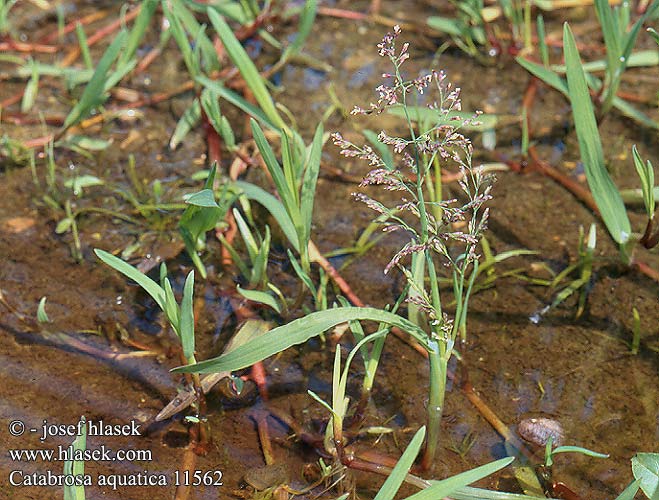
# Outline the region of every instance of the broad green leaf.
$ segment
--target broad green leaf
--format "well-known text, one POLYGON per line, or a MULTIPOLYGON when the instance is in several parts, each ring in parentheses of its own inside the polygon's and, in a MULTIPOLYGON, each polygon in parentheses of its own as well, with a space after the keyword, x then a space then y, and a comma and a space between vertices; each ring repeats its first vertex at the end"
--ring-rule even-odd
POLYGON ((420 450, 425 436, 425 426, 418 430, 391 472, 377 494, 374 500, 393 500, 400 487, 405 479, 408 472, 420 450))
POLYGON ((659 453, 639 453, 632 458, 632 471, 635 479, 640 480, 640 487, 649 500, 659 500, 659 453))
POLYGON ((628 240, 631 234, 631 229, 624 205, 617 189, 607 172, 599 133, 586 80, 574 38, 568 24, 564 24, 564 49, 567 68, 567 77, 569 93, 581 155, 585 170, 588 183, 604 222, 614 240, 622 245, 628 240))
POLYGON ((198 192, 189 194, 183 196, 184 201, 188 204, 200 207, 209 207, 219 208, 219 206, 215 200, 213 190, 206 188, 198 192))
POLYGON ((481 479, 509 465, 514 459, 514 457, 507 457, 473 469, 440 481, 431 481, 432 485, 428 488, 421 491, 406 498, 406 500, 435 500, 450 496, 456 491, 465 486, 481 479))
POLYGON ((257 290, 252 290, 244 289, 237 285, 237 290, 242 296, 251 301, 269 306, 271 308, 279 314, 281 314, 281 307, 277 301, 273 296, 266 292, 257 290))
POLYGON ((217 13, 214 9, 208 8, 208 15, 230 58, 240 72, 252 92, 257 102, 267 117, 279 128, 286 128, 285 124, 278 112, 258 70, 222 16, 217 13))
POLYGON ((66 117, 63 127, 66 129, 82 120, 89 113, 104 100, 104 89, 108 71, 120 52, 127 36, 126 30, 122 30, 117 35, 105 52, 98 63, 91 79, 85 88, 78 102, 66 117))
POLYGON ((242 346, 227 354, 189 366, 178 367, 173 371, 180 372, 209 373, 220 371, 233 371, 250 366, 284 350, 294 345, 303 343, 316 336, 341 323, 356 320, 367 320, 387 323, 409 333, 423 345, 427 347, 427 337, 425 332, 407 320, 397 315, 378 309, 366 307, 341 307, 315 312, 269 331, 257 340, 242 346))
POLYGON ((151 296, 162 310, 165 311, 165 293, 161 287, 153 280, 129 264, 109 253, 103 250, 95 249, 94 252, 98 258, 111 267, 137 283, 151 296))
POLYGON ((185 281, 180 313, 180 333, 184 356, 188 360, 194 359, 195 340, 194 333, 194 306, 193 302, 194 290, 194 271, 190 271, 185 281))

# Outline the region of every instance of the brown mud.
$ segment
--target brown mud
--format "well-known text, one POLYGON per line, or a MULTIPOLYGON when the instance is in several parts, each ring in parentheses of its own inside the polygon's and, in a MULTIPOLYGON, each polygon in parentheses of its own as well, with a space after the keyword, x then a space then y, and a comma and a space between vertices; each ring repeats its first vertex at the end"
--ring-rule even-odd
MULTIPOLYGON (((87 498, 126 499, 173 498, 174 470, 179 470, 188 436, 181 416, 157 425, 151 420, 176 393, 182 379, 167 371, 178 364, 174 338, 145 294, 95 258, 94 247, 116 252, 139 242, 131 262, 163 258, 179 291, 191 264, 182 249, 176 229, 179 211, 153 212, 143 218, 115 191, 132 189, 127 177, 128 154, 135 154, 138 178, 147 192, 158 178, 163 186, 163 201, 180 204, 182 194, 202 187, 189 176, 205 167, 205 140, 200 130, 192 132, 175 152, 166 146, 179 116, 192 100, 190 92, 152 107, 140 108, 141 117, 131 122, 114 121, 86 134, 114 141, 108 150, 89 157, 58 149, 56 155, 59 185, 75 174, 92 174, 106 181, 104 186, 86 188, 79 198, 60 188, 75 208, 103 207, 135 218, 133 222, 88 211, 78 218, 83 261, 73 259, 71 233, 56 235, 55 228, 65 213, 44 203, 45 165, 38 159, 40 187, 35 186, 30 168, 4 160, 0 167, 0 290, 13 312, 0 305, 0 419, 0 495, 4 498, 61 498, 61 488, 17 487, 7 483, 11 471, 61 473, 63 462, 12 460, 7 450, 67 447, 74 438, 66 436, 39 441, 42 423, 76 424, 80 416, 110 424, 141 423, 141 437, 88 437, 87 447, 150 451, 149 460, 85 463, 89 475, 165 474, 168 487, 89 487, 87 498), (32 322, 41 296, 52 322, 38 329, 32 322), (14 438, 6 429, 15 419, 38 431, 14 438)), ((542 262, 557 272, 576 259, 579 227, 597 223, 597 245, 593 281, 584 315, 575 321, 576 294, 534 324, 528 319, 554 299, 549 289, 510 276, 473 296, 470 306, 468 343, 461 348, 472 385, 510 428, 525 417, 542 416, 561 422, 567 443, 611 454, 608 460, 570 454, 557 457, 553 476, 587 499, 614 498, 632 480, 630 458, 638 451, 656 451, 659 438, 659 315, 657 283, 622 264, 603 224, 567 190, 538 173, 498 173, 487 238, 495 254, 520 248, 539 252, 497 265, 497 273, 519 268, 531 276, 542 262), (641 317, 640 353, 630 354, 633 306, 641 317)), ((265 361, 271 401, 265 402, 252 391, 242 400, 229 400, 217 391, 209 396, 208 421, 213 443, 208 453, 197 458, 196 470, 222 472, 223 487, 195 487, 191 499, 228 498, 241 487, 246 471, 264 466, 255 421, 270 407, 288 413, 310 432, 321 433, 328 414, 305 393, 309 388, 328 400, 331 396, 331 345, 313 341, 265 361)), ((289 108, 307 140, 330 102, 329 84, 346 110, 370 103, 384 67, 374 48, 386 29, 379 25, 320 16, 305 51, 335 67, 331 74, 292 64, 283 69, 275 98, 289 108)), ((361 439, 357 445, 397 457, 425 418, 428 370, 422 357, 392 335, 387 342, 365 424, 392 427, 393 433, 361 439)), ((529 75, 505 54, 483 67, 455 49, 441 55, 436 63, 462 91, 464 108, 517 116, 529 75)), ((432 474, 439 479, 504 456, 502 440, 453 383, 447 395, 439 457, 432 474)), ((321 171, 312 236, 323 253, 352 245, 374 215, 350 197, 358 186, 321 171)), ((221 268, 218 243, 210 241, 208 281, 197 280, 196 294, 204 300, 197 326, 198 360, 216 356, 238 326, 227 296, 234 280, 233 270, 221 268)), ((569 104, 557 93, 540 85, 532 118, 540 156, 578 182, 578 150, 574 134, 563 129, 570 121, 569 104)), ((643 157, 657 161, 659 149, 654 135, 612 112, 600 129, 615 181, 620 187, 637 187, 630 146, 637 143, 643 157)), ((401 243, 394 237, 384 239, 342 272, 364 301, 381 307, 394 301, 403 284, 400 276, 385 276, 381 271, 401 243)), ((313 450, 291 437, 291 430, 278 419, 268 418, 277 463, 287 464, 291 488, 304 488, 303 466, 319 461, 313 450)), ((121 85, 149 93, 171 90, 184 82, 187 74, 173 43, 145 74, 121 85)), ((519 160, 519 125, 498 129, 496 151, 485 151, 478 133, 473 138, 478 161, 519 160)), ((392 123, 387 116, 359 120, 333 113, 324 130, 339 131, 358 142, 361 126, 377 131, 392 123)), ((413 42, 409 74, 429 69, 439 40, 403 32, 403 39, 413 42)), ((55 18, 36 19, 34 9, 23 7, 17 20, 18 31, 30 41, 56 29, 55 18)), ((71 104, 59 94, 57 82, 45 80, 35 108, 49 115, 65 115, 71 104)), ((387 16, 420 19, 438 11, 427 2, 382 2, 387 16)), ((328 142, 323 161, 356 177, 365 174, 368 166, 345 160, 328 142)), ((43 126, 0 123, 2 134, 21 141, 43 135, 43 126)), ((0 63, 0 101, 21 90, 26 81, 5 77, 14 66, 0 63)), ((656 93, 657 69, 630 69, 629 74, 655 79, 650 83, 626 86, 625 90, 648 94, 656 93)), ((357 490, 362 498, 372 498, 383 478, 358 473, 357 490)), ((292 272, 277 241, 272 271, 292 283, 292 272)), ((643 210, 630 210, 633 230, 643 232, 643 210)), ((639 251, 638 258, 659 270, 656 252, 639 251)), ((578 14, 559 11, 548 18, 549 27, 559 30, 562 17, 578 14)), ((94 9, 87 1, 71 5, 77 17, 94 9)), ((118 16, 118 3, 103 4, 110 20, 118 16)), ((357 368, 350 389, 356 397, 361 375, 357 368)), ((269 186, 262 172, 250 172, 250 179, 269 186)), ((265 50, 258 61, 260 67, 277 56, 265 50)), ((366 3, 343 2, 353 10, 367 11, 366 3)), ((281 37, 295 29, 293 25, 274 29, 281 37)), ((501 478, 497 475, 482 485, 495 488, 501 478)), ((656 108, 643 108, 656 120, 656 108)), ((345 259, 338 257, 331 260, 338 268, 345 259)))

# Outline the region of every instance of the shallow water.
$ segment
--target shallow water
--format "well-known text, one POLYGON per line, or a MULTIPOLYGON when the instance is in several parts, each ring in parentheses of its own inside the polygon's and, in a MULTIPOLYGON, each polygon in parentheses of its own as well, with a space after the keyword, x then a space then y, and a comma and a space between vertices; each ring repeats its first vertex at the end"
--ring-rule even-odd
MULTIPOLYGON (((142 424, 143 437, 89 437, 88 448, 149 450, 150 460, 85 463, 95 482, 87 497, 135 499, 173 496, 174 471, 180 468, 188 438, 182 418, 156 425, 150 421, 175 394, 181 379, 167 371, 180 363, 171 348, 176 343, 147 297, 93 257, 92 248, 119 250, 144 238, 134 260, 149 254, 165 259, 178 288, 191 265, 177 242, 176 218, 163 213, 146 223, 107 187, 88 188, 74 207, 104 207, 132 214, 139 224, 89 214, 78 220, 84 261, 76 264, 70 253, 71 236, 54 234, 60 214, 48 208, 27 167, 18 168, 5 160, 0 178, 0 259, 0 288, 6 301, 27 318, 34 317, 39 299, 45 295, 52 323, 39 333, 33 324, 0 306, 0 376, 4 389, 0 404, 3 426, 16 419, 39 431, 43 422, 75 425, 80 416, 113 424, 142 424), (133 486, 115 490, 97 485, 98 474, 111 475, 166 474, 167 487, 133 486), (18 216, 30 221, 30 226, 16 232, 12 223, 18 216), (137 358, 133 352, 147 345, 152 355, 137 358)), ((599 223, 594 282, 583 318, 575 320, 575 296, 533 324, 528 318, 554 299, 547 287, 534 286, 513 277, 496 279, 494 286, 480 292, 471 300, 468 343, 460 348, 472 384, 497 415, 512 428, 524 417, 549 417, 562 423, 567 442, 612 455, 606 460, 564 454, 557 458, 553 476, 587 499, 612 498, 631 481, 630 458, 638 451, 656 451, 659 433, 657 284, 616 262, 617 251, 599 223), (630 355, 633 306, 640 312, 642 340, 639 355, 630 355)), ((328 414, 305 393, 309 388, 328 400, 331 396, 332 345, 314 341, 265 362, 271 399, 264 403, 253 390, 236 402, 216 392, 209 397, 208 417, 213 443, 207 455, 196 458, 198 471, 222 471, 224 485, 194 489, 194 499, 226 498, 241 485, 246 470, 264 465, 255 423, 269 407, 288 413, 310 432, 321 433, 328 414)), ((542 262, 558 271, 576 258, 578 229, 597 220, 586 207, 546 176, 499 173, 487 239, 496 253, 525 247, 539 254, 504 262, 496 272, 519 268, 530 274, 532 264, 542 262)), ((284 69, 277 99, 288 107, 307 139, 330 102, 327 89, 330 82, 345 109, 375 100, 373 90, 384 67, 374 51, 385 27, 320 16, 306 50, 335 68, 330 74, 293 65, 284 69)), ((189 175, 204 167, 205 147, 203 134, 193 132, 175 152, 167 150, 168 137, 193 95, 187 94, 142 111, 145 117, 134 123, 113 122, 94 133, 115 142, 109 150, 89 158, 58 150, 57 165, 73 164, 77 172, 94 174, 126 190, 127 154, 135 154, 138 176, 150 190, 155 179, 162 179, 165 201, 180 202, 180 193, 201 187, 189 175)), ((391 426, 394 433, 359 439, 357 447, 397 457, 416 429, 425 422, 428 369, 424 360, 412 349, 392 336, 387 342, 365 425, 391 426)), ((502 440, 455 385, 451 384, 444 414, 442 440, 434 477, 444 477, 504 456, 502 440)), ((516 114, 529 76, 506 55, 485 68, 458 51, 440 56, 439 65, 463 91, 465 109, 487 108, 489 113, 516 114)), ((350 196, 357 186, 323 172, 319 184, 312 235, 322 252, 350 246, 373 216, 350 196)), ((235 278, 231 271, 221 268, 218 244, 211 242, 210 279, 196 291, 203 298, 197 331, 199 360, 217 355, 237 326, 229 295, 235 278)), ((542 156, 572 177, 578 156, 575 137, 562 129, 570 114, 566 102, 554 92, 540 87, 533 118, 534 128, 546 130, 538 148, 542 156)), ((393 302, 404 284, 398 275, 385 276, 381 270, 402 243, 396 236, 384 239, 342 272, 365 302, 379 306, 393 302)), ((629 146, 635 141, 649 159, 659 154, 654 138, 614 114, 603 123, 604 145, 611 145, 612 172, 620 186, 635 187, 629 146)), ((276 460, 289 465, 292 487, 303 487, 302 465, 318 462, 314 449, 290 438, 290 429, 280 420, 269 418, 276 460)), ((0 457, 0 484, 8 498, 58 498, 62 489, 19 487, 7 484, 11 470, 60 473, 62 462, 14 460, 5 452, 0 457)), ((126 84, 151 93, 173 88, 186 78, 172 45, 144 77, 126 84)), ((479 162, 518 157, 519 129, 515 125, 498 130, 495 152, 480 151, 481 137, 473 136, 479 162)), ((324 127, 359 140, 358 130, 400 126, 388 117, 360 120, 334 113, 324 127)), ((41 443, 38 431, 15 437, 1 432, 2 449, 54 449, 71 444, 72 436, 58 436, 41 443)), ((408 70, 412 75, 429 67, 437 40, 404 33, 415 49, 408 70)), ((281 280, 287 293, 295 294, 291 271, 278 241, 273 250, 272 275, 281 280)), ((387 16, 423 16, 434 10, 424 2, 383 2, 387 16)), ((360 177, 368 166, 342 159, 329 143, 324 150, 325 162, 360 177)), ((40 92, 37 107, 54 114, 67 112, 67 103, 54 99, 47 86, 40 92)), ((42 127, 2 124, 3 132, 16 139, 41 136, 42 127)), ((382 479, 356 472, 358 493, 371 498, 382 479)), ((20 90, 25 83, 6 79, 0 87, 0 101, 20 90)), ((26 32, 28 39, 53 30, 54 20, 48 18, 26 32)), ((659 265, 656 253, 644 252, 638 256, 656 269, 659 265)), ((357 370, 350 388, 356 398, 362 374, 357 370)), ((644 223, 641 211, 631 215, 636 230, 644 223)), ((249 179, 267 185, 261 172, 249 172, 249 179)), ((110 19, 116 18, 117 6, 109 3, 110 19)), ((80 16, 92 7, 80 2, 80 16)), ((482 483, 496 487, 498 476, 482 483)), ((262 58, 268 63, 274 56, 266 50, 262 58)))

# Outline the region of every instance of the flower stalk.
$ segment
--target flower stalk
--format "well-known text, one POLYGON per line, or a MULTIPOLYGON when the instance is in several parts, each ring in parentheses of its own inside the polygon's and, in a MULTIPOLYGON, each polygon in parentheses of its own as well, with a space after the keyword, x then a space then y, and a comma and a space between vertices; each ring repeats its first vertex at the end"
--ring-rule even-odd
POLYGON ((488 210, 481 207, 490 199, 490 179, 477 168, 472 167, 472 144, 458 129, 471 121, 458 118, 451 113, 461 110, 460 90, 451 86, 444 73, 435 71, 411 80, 405 80, 400 66, 409 58, 409 44, 405 43, 397 53, 395 42, 401 30, 396 25, 393 32, 386 35, 378 46, 379 55, 390 60, 394 72, 382 74, 387 83, 377 86, 378 100, 367 109, 355 106, 351 114, 378 114, 389 108, 402 108, 407 125, 408 137, 392 137, 383 131, 377 136, 380 142, 392 148, 397 161, 389 165, 368 145, 358 146, 346 140, 338 133, 333 134, 333 140, 344 156, 368 161, 372 169, 361 182, 362 187, 380 185, 386 190, 401 192, 401 202, 392 208, 363 193, 356 193, 354 197, 385 218, 383 231, 405 231, 410 239, 393 257, 384 270, 385 274, 395 267, 405 274, 408 283, 407 302, 419 313, 409 316, 416 319, 418 327, 426 327, 430 373, 427 434, 422 466, 431 467, 436 452, 445 397, 448 366, 457 338, 466 339, 466 323, 468 303, 478 264, 477 245, 488 220, 488 210), (459 183, 468 200, 461 206, 456 206, 458 200, 443 200, 442 195, 441 170, 445 164, 455 164, 465 174, 459 183), (429 106, 435 113, 435 120, 428 124, 415 124, 409 99, 412 94, 422 94, 432 86, 439 99, 429 106), (452 320, 443 309, 438 275, 439 263, 450 269, 456 308, 452 320), (423 260, 423 265, 406 265, 407 258, 416 255, 423 260), (457 227, 467 227, 464 232, 457 227))

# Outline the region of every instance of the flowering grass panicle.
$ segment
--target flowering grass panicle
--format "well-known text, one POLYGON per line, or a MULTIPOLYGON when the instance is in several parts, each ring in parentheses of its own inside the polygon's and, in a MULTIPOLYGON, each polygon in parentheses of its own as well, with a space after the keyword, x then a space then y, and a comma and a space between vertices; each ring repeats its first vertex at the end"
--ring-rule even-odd
POLYGON ((460 132, 460 128, 471 121, 461 114, 460 90, 448 82, 445 73, 434 71, 413 79, 404 79, 400 68, 409 57, 409 44, 404 43, 400 51, 396 51, 396 40, 401 33, 398 25, 378 45, 379 56, 388 58, 393 67, 393 72, 382 74, 385 82, 376 88, 378 99, 367 110, 356 105, 351 114, 377 115, 391 108, 406 119, 407 131, 404 137, 391 135, 384 131, 379 133, 377 141, 394 151, 385 161, 372 146, 357 146, 336 132, 332 138, 344 156, 367 161, 372 169, 361 182, 362 187, 381 186, 386 190, 400 192, 401 200, 392 207, 363 193, 356 193, 354 197, 379 214, 386 231, 404 230, 410 238, 384 268, 385 274, 395 267, 403 271, 409 286, 406 292, 409 319, 428 334, 426 342, 430 368, 428 411, 428 430, 422 465, 427 468, 432 462, 437 448, 445 394, 448 366, 458 334, 465 338, 468 302, 478 267, 477 245, 488 221, 488 210, 482 206, 491 198, 490 180, 480 169, 472 167, 473 149, 469 139, 460 132), (457 167, 461 172, 460 186, 464 194, 462 205, 455 199, 444 200, 442 196, 441 171, 448 166, 457 167), (452 319, 443 311, 437 270, 437 260, 450 270, 455 308, 452 319), (410 104, 410 97, 431 91, 436 94, 436 99, 423 114, 410 104))

